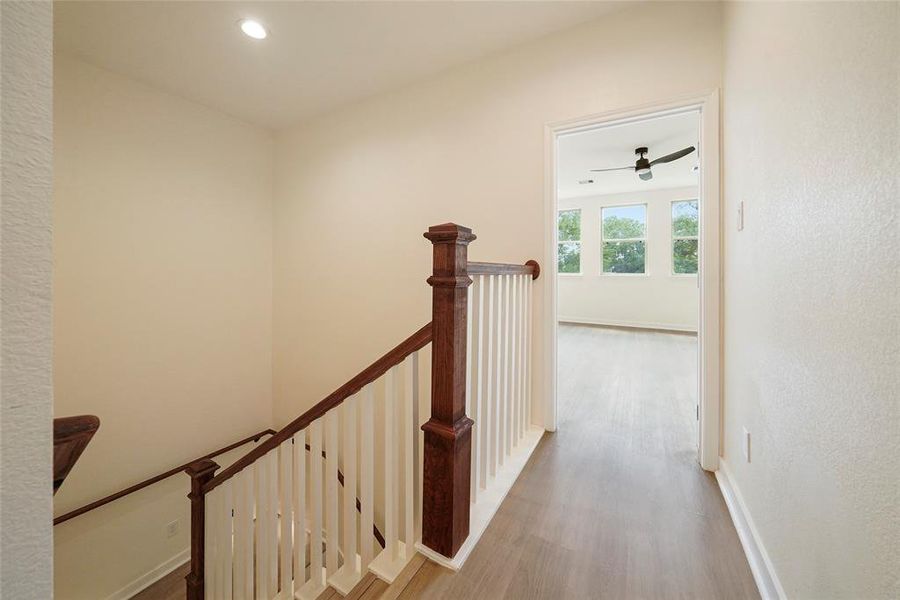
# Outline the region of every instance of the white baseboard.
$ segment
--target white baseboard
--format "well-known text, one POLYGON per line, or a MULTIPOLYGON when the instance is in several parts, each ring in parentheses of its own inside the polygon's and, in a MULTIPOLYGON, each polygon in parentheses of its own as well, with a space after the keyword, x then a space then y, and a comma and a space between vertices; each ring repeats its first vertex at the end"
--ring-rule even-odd
POLYGON ((545 430, 536 426, 532 425, 520 443, 505 460, 504 465, 499 468, 495 477, 485 490, 479 491, 477 501, 471 505, 469 535, 455 556, 451 560, 418 542, 415 549, 431 560, 454 571, 458 571, 463 565, 482 535, 542 438, 545 430))
POLYGON ((685 325, 663 323, 624 321, 581 317, 557 316, 558 322, 563 323, 581 324, 616 327, 624 327, 640 329, 649 329, 696 333, 698 328, 685 325))
POLYGON ((730 472, 725 460, 719 457, 719 468, 715 473, 718 483, 747 558, 752 573, 760 594, 763 600, 786 600, 787 597, 775 571, 774 567, 764 546, 741 494, 730 472))
POLYGON ((187 548, 143 575, 134 580, 130 583, 107 597, 106 600, 128 600, 137 594, 158 581, 178 568, 190 560, 190 548, 187 548))

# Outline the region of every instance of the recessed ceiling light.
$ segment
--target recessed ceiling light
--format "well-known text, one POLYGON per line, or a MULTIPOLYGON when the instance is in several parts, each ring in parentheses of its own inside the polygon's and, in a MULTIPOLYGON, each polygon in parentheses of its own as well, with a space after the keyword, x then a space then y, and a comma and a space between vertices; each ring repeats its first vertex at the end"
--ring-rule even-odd
POLYGON ((249 19, 245 19, 240 22, 240 27, 244 34, 255 39, 265 39, 268 35, 267 31, 263 25, 257 21, 249 19))

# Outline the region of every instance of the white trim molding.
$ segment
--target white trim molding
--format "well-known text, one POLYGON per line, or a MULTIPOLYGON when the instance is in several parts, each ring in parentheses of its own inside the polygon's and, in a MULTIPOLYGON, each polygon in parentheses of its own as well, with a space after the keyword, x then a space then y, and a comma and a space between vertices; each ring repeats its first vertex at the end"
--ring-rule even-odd
POLYGON ((715 472, 716 478, 748 561, 752 573, 760 594, 763 600, 786 600, 787 597, 777 575, 768 553, 765 548, 745 503, 742 495, 733 478, 725 460, 720 457, 719 462, 719 469, 715 472))
POLYGON ((700 190, 700 269, 698 285, 700 290, 699 327, 699 463, 706 471, 717 471, 720 452, 721 430, 721 317, 720 313, 721 285, 721 220, 719 91, 715 89, 701 94, 685 96, 680 98, 545 124, 544 132, 545 168, 544 185, 545 237, 543 302, 544 312, 541 318, 545 348, 543 370, 543 409, 544 425, 548 431, 555 431, 557 426, 557 245, 556 214, 558 205, 557 192, 557 155, 558 137, 565 134, 644 120, 650 118, 693 111, 699 111, 700 135, 699 155, 701 165, 700 190))
POLYGON ((186 548, 174 556, 143 575, 142 575, 112 594, 107 597, 106 600, 128 600, 140 592, 157 582, 183 565, 190 560, 190 548, 186 548))
POLYGON ((685 325, 645 322, 622 321, 605 319, 597 319, 581 317, 569 317, 561 315, 557 317, 558 323, 578 324, 598 326, 627 328, 653 330, 664 330, 682 333, 697 333, 697 328, 691 326, 685 325))

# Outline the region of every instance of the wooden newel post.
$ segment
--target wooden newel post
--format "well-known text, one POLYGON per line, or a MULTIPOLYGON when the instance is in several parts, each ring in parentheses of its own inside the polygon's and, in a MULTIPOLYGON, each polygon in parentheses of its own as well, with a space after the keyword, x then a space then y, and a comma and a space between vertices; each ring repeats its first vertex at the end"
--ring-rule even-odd
POLYGON ((205 528, 205 496, 201 488, 212 478, 219 465, 212 460, 204 459, 193 463, 184 470, 191 478, 191 490, 188 496, 191 502, 191 572, 186 576, 187 594, 187 600, 204 600, 205 528))
POLYGON ((466 383, 467 288, 472 282, 467 273, 467 245, 477 237, 468 228, 450 223, 431 227, 424 236, 433 243, 433 274, 427 281, 433 287, 432 346, 432 380, 431 419, 422 426, 424 435, 423 509, 422 544, 449 558, 454 556, 469 535, 471 449, 471 429, 474 422, 465 415, 466 397, 466 383))

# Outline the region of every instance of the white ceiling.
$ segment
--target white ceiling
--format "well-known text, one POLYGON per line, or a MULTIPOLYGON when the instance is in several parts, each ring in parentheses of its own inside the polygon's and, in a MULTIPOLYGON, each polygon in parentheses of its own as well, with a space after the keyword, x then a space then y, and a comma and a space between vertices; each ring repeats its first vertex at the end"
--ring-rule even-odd
POLYGON ((691 112, 576 133, 560 137, 558 149, 558 197, 564 198, 692 186, 699 183, 699 174, 691 169, 699 163, 699 113, 691 112), (633 170, 601 173, 590 173, 591 168, 607 168, 634 165, 637 158, 633 150, 642 146, 650 148, 647 157, 651 160, 692 145, 698 150, 678 160, 652 167, 653 179, 642 181, 633 170), (592 179, 594 184, 578 184, 579 180, 592 179))
POLYGON ((626 4, 615 2, 281 2, 57 1, 54 6, 56 50, 260 125, 274 129, 290 125, 334 107, 405 84, 453 66, 601 16, 626 4), (237 23, 245 17, 259 20, 270 30, 268 40, 249 39, 240 32, 237 23))

